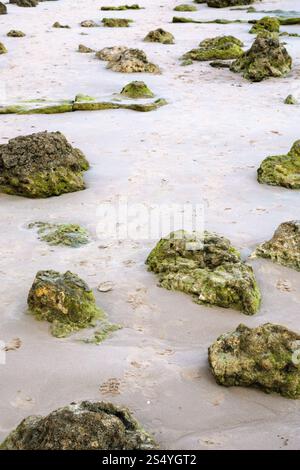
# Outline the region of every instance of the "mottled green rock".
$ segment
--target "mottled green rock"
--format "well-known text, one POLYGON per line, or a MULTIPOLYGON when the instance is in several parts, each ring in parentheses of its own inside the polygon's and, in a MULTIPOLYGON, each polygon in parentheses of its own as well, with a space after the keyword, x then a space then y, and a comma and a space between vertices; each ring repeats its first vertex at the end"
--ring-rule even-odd
POLYGON ((150 270, 158 274, 159 285, 170 290, 179 290, 192 295, 196 303, 215 305, 222 307, 240 310, 249 315, 256 313, 259 308, 261 296, 252 268, 241 261, 239 252, 233 247, 228 239, 206 231, 202 234, 197 232, 190 233, 183 231, 179 231, 170 233, 169 238, 162 238, 149 255, 146 262, 150 270))
POLYGON ((128 50, 128 48, 124 46, 113 46, 111 47, 106 47, 98 51, 97 51, 95 55, 97 59, 105 61, 115 61, 119 59, 122 53, 128 50))
POLYGON ((103 17, 102 22, 105 27, 129 27, 133 20, 129 19, 121 18, 104 18, 103 17))
POLYGON ((7 50, 3 43, 0 42, 0 55, 3 54, 7 53, 7 50))
POLYGON ((70 26, 68 25, 63 25, 59 22, 57 21, 52 25, 54 28, 63 29, 70 29, 70 26))
POLYGON ((0 145, 0 192, 33 198, 42 198, 60 195, 64 193, 77 191, 85 188, 83 177, 83 173, 90 167, 83 153, 78 149, 72 147, 60 132, 41 132, 35 134, 13 138, 6 144, 0 145))
POLYGON ((78 52, 83 53, 89 53, 96 52, 91 48, 90 48, 82 44, 79 44, 78 48, 78 52))
POLYGON ((9 3, 14 4, 21 7, 36 7, 38 4, 38 0, 10 0, 9 3))
POLYGON ((95 21, 91 20, 83 20, 80 24, 81 27, 85 27, 89 28, 94 27, 98 27, 98 25, 95 21))
POLYGON ((68 271, 64 274, 51 270, 38 272, 28 295, 28 304, 29 312, 39 320, 45 320, 51 323, 51 333, 57 337, 64 337, 70 335, 72 332, 95 325, 97 319, 105 316, 102 310, 96 306, 94 294, 87 284, 75 274, 68 271))
POLYGON ((169 32, 168 32, 161 28, 157 29, 149 32, 144 39, 145 42, 156 42, 164 44, 174 44, 174 36, 169 32))
POLYGON ((45 417, 39 416, 30 416, 26 418, 12 431, 1 445, 0 449, 13 450, 135 450, 140 449, 147 450, 157 448, 157 444, 149 434, 143 430, 127 408, 104 402, 96 402, 84 401, 80 403, 74 403, 54 411, 45 417))
POLYGON ((119 54, 115 54, 108 63, 107 68, 117 72, 126 73, 152 73, 156 74, 160 73, 159 67, 152 63, 148 61, 146 54, 142 50, 138 49, 127 49, 119 54))
POLYGON ((208 38, 202 41, 199 45, 199 47, 188 52, 181 58, 184 60, 188 60, 188 59, 200 61, 215 60, 222 60, 235 59, 243 55, 243 48, 242 50, 243 43, 238 39, 232 36, 219 36, 212 38, 208 38))
POLYGON ((255 255, 258 256, 269 259, 274 262, 293 269, 300 271, 300 220, 295 220, 281 223, 275 232, 271 240, 265 242, 256 248, 255 255))
POLYGON ((233 62, 230 68, 233 72, 240 73, 247 79, 254 82, 258 82, 271 77, 283 77, 291 70, 292 64, 292 59, 283 45, 279 41, 277 38, 269 38, 258 35, 254 42, 249 50, 245 52, 242 56, 233 62))
POLYGON ((39 239, 46 242, 50 245, 61 245, 73 247, 78 247, 85 244, 89 243, 89 235, 86 229, 77 224, 57 224, 41 222, 36 222, 29 224, 29 228, 38 228, 38 233, 39 239))
POLYGON ((115 11, 132 10, 136 10, 143 9, 137 4, 133 4, 131 5, 110 6, 102 6, 100 9, 100 10, 105 11, 115 11))
POLYGON ((0 15, 7 14, 7 9, 6 5, 1 2, 0 3, 0 15))
POLYGON ((252 27, 249 32, 249 33, 254 34, 258 34, 262 32, 279 33, 280 29, 280 24, 279 20, 275 17, 270 17, 266 16, 257 21, 252 27))
POLYGON ((143 98, 150 98, 154 96, 152 92, 144 82, 140 81, 135 81, 131 82, 122 88, 121 92, 121 95, 125 96, 125 97, 134 99, 143 98))
POLYGON ((267 157, 261 164, 257 172, 257 178, 259 183, 264 183, 275 186, 282 186, 291 189, 300 189, 300 139, 293 144, 293 145, 290 151, 285 155, 280 155, 267 157))
POLYGON ((229 387, 233 386, 254 387, 259 388, 268 393, 275 392, 287 398, 300 398, 300 335, 287 329, 283 326, 268 323, 251 329, 241 323, 234 332, 222 335, 210 346, 208 351, 209 363, 213 374, 218 384, 229 387))
POLYGON ((285 98, 284 102, 285 104, 294 105, 298 104, 298 103, 297 99, 292 95, 290 94, 285 98))
POLYGON ((8 37, 22 37, 26 36, 25 33, 19 30, 10 30, 7 34, 8 37))
POLYGON ((188 12, 192 12, 197 11, 197 7, 193 6, 195 5, 183 4, 179 4, 181 5, 177 5, 174 9, 174 11, 188 12))
POLYGON ((222 8, 239 5, 248 5, 253 3, 257 0, 207 0, 207 4, 209 7, 218 8, 222 8))

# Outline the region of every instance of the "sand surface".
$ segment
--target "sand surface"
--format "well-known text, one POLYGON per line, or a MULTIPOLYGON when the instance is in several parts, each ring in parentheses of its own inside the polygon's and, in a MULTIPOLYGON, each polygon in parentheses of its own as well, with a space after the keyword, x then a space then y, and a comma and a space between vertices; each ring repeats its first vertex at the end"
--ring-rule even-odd
MULTIPOLYGON (((231 309, 210 308, 194 304, 189 296, 160 289, 154 276, 145 269, 144 261, 154 241, 114 241, 105 248, 96 235, 99 206, 105 202, 116 202, 119 197, 127 197, 130 203, 143 202, 148 205, 192 202, 205 205, 205 228, 227 236, 247 256, 258 243, 270 238, 279 223, 299 217, 299 192, 257 184, 256 169, 267 155, 286 153, 299 135, 300 108, 282 104, 288 93, 300 94, 300 38, 284 38, 294 61, 293 71, 285 78, 252 84, 225 69, 213 69, 206 63, 196 63, 187 67, 180 66, 179 57, 207 37, 231 33, 251 45, 253 38, 246 24, 217 25, 171 24, 175 0, 140 0, 143 11, 99 12, 100 5, 123 3, 101 0, 61 0, 42 3, 36 8, 21 8, 9 4, 9 15, 0 16, 0 38, 10 53, 0 56, 1 96, 10 100, 36 98, 73 98, 78 92, 109 97, 131 80, 142 78, 159 97, 165 97, 170 103, 157 111, 144 114, 125 110, 30 116, 2 116, 0 120, 0 143, 6 143, 9 138, 44 130, 63 132, 70 142, 84 152, 92 166, 86 174, 87 190, 44 200, 33 200, 0 194, 0 251, 1 341, 21 338, 22 344, 18 350, 7 352, 6 365, 1 365, 0 440, 28 414, 44 414, 68 402, 86 399, 103 399, 129 406, 145 428, 154 434, 163 449, 300 449, 300 402, 250 389, 220 387, 215 382, 207 365, 207 348, 221 333, 233 330, 241 322, 251 327, 267 322, 279 323, 300 331, 300 273, 263 260, 251 261, 262 290, 263 300, 260 312, 251 318, 231 309), (107 312, 110 320, 124 327, 99 346, 79 343, 74 337, 59 340, 51 337, 48 323, 37 322, 26 313, 26 298, 36 272, 41 269, 70 270, 76 272, 94 288, 97 301, 107 312), (107 46, 124 45, 143 49, 151 60, 161 67, 162 75, 113 73, 92 56, 75 52, 80 42, 97 50, 107 46), (26 228, 28 223, 37 220, 81 223, 92 232, 93 242, 80 249, 51 247, 39 241, 34 231, 26 228), (130 28, 80 28, 79 22, 88 18, 98 21, 105 16, 131 18, 135 21, 130 28), (160 26, 174 34, 177 44, 171 46, 141 42, 147 32, 160 26), (95 288, 102 281, 114 281, 114 290, 101 294, 95 288), (26 38, 7 38, 6 34, 11 28, 24 30, 26 38), (71 26, 70 30, 51 28, 55 20, 71 26), (278 281, 285 281, 288 290, 278 288, 278 281)), ((199 4, 197 13, 181 13, 177 15, 198 18, 261 18, 260 14, 211 9, 199 4)), ((261 9, 300 9, 300 0, 272 0, 256 6, 261 9)), ((281 29, 300 33, 300 27, 294 26, 281 29)))

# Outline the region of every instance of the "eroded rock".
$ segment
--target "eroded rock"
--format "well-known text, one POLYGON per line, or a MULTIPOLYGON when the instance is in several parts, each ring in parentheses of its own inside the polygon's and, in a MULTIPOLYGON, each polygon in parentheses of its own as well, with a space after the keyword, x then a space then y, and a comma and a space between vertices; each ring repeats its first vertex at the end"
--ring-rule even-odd
POLYGON ((104 402, 96 402, 84 401, 80 403, 74 403, 54 411, 45 417, 39 416, 30 416, 26 418, 12 431, 1 445, 0 449, 13 450, 134 450, 141 449, 145 450, 158 448, 152 436, 143 430, 127 408, 104 402))
POLYGON ((121 18, 103 18, 102 21, 103 26, 108 27, 129 27, 133 20, 129 19, 121 18))
POLYGON ((257 178, 259 183, 263 183, 275 186, 282 186, 291 189, 300 189, 300 139, 293 144, 293 145, 290 151, 285 155, 269 156, 262 162, 257 172, 257 178))
POLYGON ((270 240, 265 242, 256 248, 255 255, 260 257, 267 258, 274 262, 293 269, 300 271, 300 220, 295 220, 281 223, 270 240))
POLYGON ((279 33, 280 29, 280 24, 279 20, 275 17, 270 17, 266 16, 255 22, 251 28, 249 32, 249 33, 253 34, 270 33, 279 33))
POLYGON ((169 238, 161 239, 149 255, 146 262, 150 270, 158 274, 159 285, 170 290, 178 290, 192 295, 196 303, 215 305, 222 307, 240 310, 244 313, 250 315, 256 313, 260 305, 261 296, 252 268, 241 261, 240 254, 231 244, 228 239, 206 231, 202 234, 197 232, 190 233, 183 231, 179 231, 170 233, 169 238))
POLYGON ((188 60, 188 59, 200 61, 215 60, 222 60, 235 59, 243 55, 243 42, 236 38, 232 36, 218 36, 213 38, 208 38, 200 42, 199 47, 188 52, 181 58, 184 60, 188 60))
POLYGON ((127 73, 139 73, 144 72, 158 74, 156 73, 160 73, 159 67, 152 63, 148 61, 146 54, 142 50, 138 49, 127 49, 119 55, 115 55, 113 59, 109 61, 107 67, 114 71, 118 72, 127 73))
POLYGON ((131 82, 122 88, 121 93, 121 95, 126 97, 134 99, 141 98, 151 98, 155 96, 152 92, 144 82, 140 81, 135 81, 131 82))
POLYGON ((72 147, 60 132, 41 132, 35 134, 13 138, 6 144, 0 145, 0 191, 5 193, 23 196, 33 198, 42 198, 61 195, 61 194, 85 189, 85 185, 83 179, 83 173, 90 167, 83 153, 78 149, 72 147))
POLYGON ((174 44, 174 36, 169 32, 168 32, 161 28, 157 29, 149 32, 144 39, 145 42, 156 42, 164 44, 174 44))
POLYGON ((208 351, 209 363, 213 374, 218 384, 229 387, 234 386, 254 387, 259 388, 268 393, 275 392, 287 398, 300 398, 300 368, 299 357, 300 335, 282 326, 269 323, 253 328, 240 324, 234 332, 222 335, 210 346, 208 351))

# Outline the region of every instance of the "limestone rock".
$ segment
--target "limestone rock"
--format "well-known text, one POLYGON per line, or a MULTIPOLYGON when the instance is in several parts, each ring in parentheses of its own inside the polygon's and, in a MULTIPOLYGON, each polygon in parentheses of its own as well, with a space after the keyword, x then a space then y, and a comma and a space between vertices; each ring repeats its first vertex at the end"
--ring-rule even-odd
POLYGON ((102 20, 103 26, 108 27, 129 27, 131 22, 134 22, 130 19, 120 18, 103 18, 102 20))
POLYGON ((149 62, 146 55, 142 50, 138 49, 127 49, 119 55, 116 55, 114 59, 109 61, 107 67, 114 71, 118 72, 127 73, 142 73, 140 72, 155 73, 155 74, 160 73, 159 68, 154 64, 149 62))
POLYGON ((1 2, 0 3, 0 15, 7 14, 7 9, 6 5, 1 2))
POLYGON ((240 254, 231 244, 229 240, 216 234, 207 232, 203 234, 196 232, 190 233, 183 231, 171 232, 168 238, 161 239, 149 255, 146 261, 149 269, 158 274, 159 285, 170 290, 178 290, 192 295, 196 303, 213 305, 240 310, 245 314, 252 315, 259 309, 261 296, 252 268, 241 261, 240 254))
POLYGON ((300 398, 300 335, 287 329, 283 326, 268 323, 251 329, 241 323, 234 332, 221 335, 209 348, 208 353, 210 366, 217 383, 228 387, 233 386, 256 387, 268 393, 276 392, 287 398, 300 398))
POLYGON ((157 29, 149 32, 144 39, 145 42, 158 42, 164 44, 174 44, 174 36, 170 33, 161 28, 157 29))
POLYGON ((121 92, 121 95, 125 96, 125 97, 134 99, 141 98, 152 98, 154 95, 144 82, 140 81, 135 81, 131 82, 122 88, 121 92))
POLYGON ((243 55, 243 42, 236 38, 232 36, 219 36, 212 38, 208 38, 202 41, 199 45, 199 47, 188 52, 181 58, 184 60, 188 60, 188 59, 200 61, 215 60, 222 60, 235 59, 243 55))
POLYGON ((12 431, 1 445, 0 449, 13 450, 136 450, 141 449, 146 450, 158 448, 152 437, 143 430, 127 408, 103 402, 84 401, 80 403, 74 403, 54 411, 45 417, 39 416, 30 416, 26 418, 12 431))

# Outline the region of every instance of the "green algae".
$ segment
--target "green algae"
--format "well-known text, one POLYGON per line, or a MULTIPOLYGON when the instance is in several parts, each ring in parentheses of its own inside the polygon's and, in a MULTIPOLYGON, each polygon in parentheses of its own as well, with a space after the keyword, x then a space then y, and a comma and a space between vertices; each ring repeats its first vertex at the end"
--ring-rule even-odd
POLYGON ((50 245, 61 245, 73 247, 78 247, 83 245, 89 243, 89 235, 86 229, 77 224, 57 224, 42 222, 36 222, 29 224, 28 228, 38 228, 38 236, 40 240, 46 242, 50 245))
POLYGON ((104 312, 96 305, 94 294, 87 284, 75 274, 68 271, 64 274, 51 270, 38 272, 28 295, 28 305, 29 313, 33 315, 37 320, 50 322, 52 335, 60 338, 68 336, 73 332, 95 325, 97 320, 105 317, 104 312))
POLYGON ((143 98, 150 98, 155 97, 153 93, 144 82, 140 81, 134 81, 124 86, 120 93, 122 95, 128 98, 134 99, 143 98))
POLYGON ((237 5, 248 5, 253 3, 257 0, 206 0, 208 7, 219 8, 224 8, 237 5))
POLYGON ((243 55, 243 51, 242 47, 243 45, 242 41, 232 36, 217 36, 219 37, 205 39, 200 43, 198 48, 192 50, 183 55, 182 60, 188 60, 188 59, 200 61, 217 60, 222 60, 235 59, 243 55))
POLYGON ((26 35, 25 33, 19 30, 10 30, 7 34, 8 37, 25 37, 26 35))
POLYGON ((129 27, 133 20, 129 19, 121 18, 103 18, 102 20, 103 26, 108 27, 129 27))
POLYGON ((159 285, 170 290, 178 290, 190 294, 197 303, 237 309, 248 315, 256 313, 260 305, 261 296, 252 268, 241 261, 240 254, 230 243, 226 238, 208 232, 200 233, 196 232, 190 233, 183 231, 177 231, 170 234, 168 238, 161 239, 149 255, 146 261, 149 269, 158 274, 159 285))
POLYGON ((95 450, 144 450, 157 449, 158 446, 153 437, 145 431, 135 419, 127 408, 104 402, 83 401, 79 403, 74 403, 54 411, 45 417, 39 416, 30 416, 22 420, 20 424, 9 434, 0 446, 1 450, 95 450))
POLYGON ((257 178, 259 183, 263 183, 274 186, 280 186, 291 189, 300 189, 300 139, 293 144, 293 145, 290 151, 285 155, 269 156, 262 162, 257 172, 257 178))
POLYGON ((192 12, 199 11, 196 9, 198 8, 193 5, 185 4, 181 4, 174 7, 174 11, 187 12, 192 12))
POLYGON ((137 10, 144 9, 137 4, 131 4, 133 5, 129 5, 111 6, 102 6, 100 9, 100 10, 105 11, 116 11, 133 10, 137 10))
POLYGON ((111 337, 111 336, 114 332, 119 330, 122 329, 122 326, 117 324, 113 324, 107 321, 102 321, 100 325, 97 325, 97 329, 96 330, 91 337, 81 340, 79 341, 83 342, 87 344, 93 344, 98 345, 100 344, 107 339, 111 337))
POLYGON ((236 20, 219 19, 209 20, 195 20, 191 18, 181 17, 174 16, 172 19, 172 23, 188 23, 207 24, 225 24, 244 23, 248 23, 248 21, 238 19, 236 20))
POLYGON ((273 17, 270 17, 266 16, 257 21, 252 27, 249 32, 249 33, 254 34, 258 34, 262 32, 279 33, 280 29, 280 23, 278 19, 273 17))
POLYGON ((252 329, 241 323, 234 332, 221 335, 209 348, 208 353, 210 368, 218 384, 228 387, 234 386, 255 387, 260 389, 267 393, 275 392, 287 398, 300 398, 300 364, 295 355, 299 356, 300 335, 280 325, 268 323, 252 329))
POLYGON ((156 42, 164 44, 174 44, 174 36, 169 32, 168 32, 161 28, 158 28, 158 29, 151 31, 145 36, 144 41, 147 42, 156 42))

